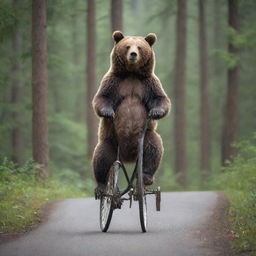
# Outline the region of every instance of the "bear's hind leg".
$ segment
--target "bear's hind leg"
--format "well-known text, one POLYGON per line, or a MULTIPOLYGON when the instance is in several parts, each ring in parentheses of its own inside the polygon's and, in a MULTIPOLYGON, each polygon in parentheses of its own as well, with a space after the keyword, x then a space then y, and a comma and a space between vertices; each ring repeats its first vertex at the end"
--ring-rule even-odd
POLYGON ((143 180, 145 185, 151 185, 153 182, 153 177, 155 173, 159 167, 161 160, 163 152, 163 149, 162 140, 159 134, 158 134, 154 131, 148 131, 145 136, 144 143, 143 164, 143 180))
POLYGON ((106 140, 99 142, 96 147, 93 156, 93 165, 94 173, 97 184, 97 186, 95 190, 96 194, 98 192, 100 193, 105 187, 107 181, 107 177, 109 170, 113 163, 116 159, 117 155, 117 149, 116 147, 111 140, 106 140))

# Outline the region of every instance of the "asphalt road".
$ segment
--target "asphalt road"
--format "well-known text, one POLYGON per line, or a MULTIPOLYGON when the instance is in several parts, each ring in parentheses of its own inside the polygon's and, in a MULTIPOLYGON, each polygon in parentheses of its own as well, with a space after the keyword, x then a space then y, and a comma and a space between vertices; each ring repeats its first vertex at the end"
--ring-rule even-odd
POLYGON ((148 196, 148 233, 141 233, 139 218, 139 214, 137 202, 134 202, 133 206, 130 210, 126 201, 121 210, 116 210, 113 215, 112 221, 108 233, 101 233, 99 226, 99 202, 91 198, 85 199, 70 199, 60 202, 52 211, 47 221, 32 231, 16 240, 0 245, 0 256, 95 256, 145 256, 204 256, 221 255, 214 248, 210 248, 202 237, 198 236, 202 227, 211 217, 217 202, 218 193, 210 192, 175 192, 171 193, 162 193, 161 212, 155 212, 155 201, 154 196, 148 196))

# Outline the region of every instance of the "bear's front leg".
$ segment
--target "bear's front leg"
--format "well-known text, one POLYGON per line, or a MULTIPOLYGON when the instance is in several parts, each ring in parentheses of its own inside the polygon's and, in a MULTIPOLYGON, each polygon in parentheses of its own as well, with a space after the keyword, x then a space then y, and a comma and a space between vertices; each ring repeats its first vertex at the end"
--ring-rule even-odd
POLYGON ((114 118, 115 114, 112 105, 112 101, 108 98, 101 96, 95 96, 94 100, 93 101, 93 107, 96 113, 99 117, 112 118, 114 118))
POLYGON ((171 104, 170 100, 164 91, 161 84, 159 80, 156 76, 153 76, 145 81, 146 86, 149 88, 146 93, 145 98, 147 99, 146 104, 147 110, 148 108, 149 117, 153 119, 160 119, 164 117, 168 114, 170 110, 171 104))
POLYGON ((160 119, 167 115, 170 110, 170 100, 165 96, 161 97, 158 97, 158 98, 151 101, 149 105, 149 117, 153 119, 160 119))

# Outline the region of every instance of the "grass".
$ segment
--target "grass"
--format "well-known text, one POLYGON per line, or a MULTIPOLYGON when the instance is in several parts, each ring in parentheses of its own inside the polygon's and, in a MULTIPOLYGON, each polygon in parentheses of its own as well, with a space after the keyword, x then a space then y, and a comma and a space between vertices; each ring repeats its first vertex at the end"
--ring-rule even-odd
POLYGON ((238 144, 239 153, 232 163, 231 163, 224 169, 222 174, 216 178, 215 182, 219 188, 227 191, 227 195, 231 205, 229 211, 230 221, 231 225, 230 230, 230 234, 233 234, 233 248, 238 252, 251 253, 247 255, 256 255, 256 142, 256 137, 251 141, 243 141, 238 144))
POLYGON ((38 222, 40 214, 40 209, 44 204, 53 200, 76 197, 84 197, 86 194, 84 183, 82 186, 81 178, 75 182, 70 182, 56 175, 54 175, 45 183, 40 182, 35 174, 38 167, 39 166, 32 161, 27 161, 22 167, 18 167, 12 162, 4 159, 0 165, 0 184, 1 182, 0 191, 0 233, 6 233, 24 229, 38 222))

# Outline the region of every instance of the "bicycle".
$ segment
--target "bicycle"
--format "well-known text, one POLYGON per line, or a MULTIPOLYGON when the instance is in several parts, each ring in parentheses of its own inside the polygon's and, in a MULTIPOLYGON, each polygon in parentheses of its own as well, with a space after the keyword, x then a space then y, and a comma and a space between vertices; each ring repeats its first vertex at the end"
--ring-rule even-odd
POLYGON ((114 209, 121 209, 122 203, 126 200, 130 201, 130 209, 133 201, 138 201, 139 205, 139 211, 140 221, 142 232, 146 232, 147 228, 147 210, 146 195, 151 194, 155 194, 156 198, 156 210, 160 211, 161 194, 160 187, 151 190, 144 187, 143 178, 143 153, 144 137, 150 121, 151 120, 147 118, 145 126, 143 130, 140 135, 138 142, 138 155, 134 170, 130 178, 124 165, 120 159, 119 154, 119 148, 118 146, 117 160, 113 164, 110 169, 108 175, 107 183, 106 187, 104 191, 101 195, 95 195, 95 199, 100 199, 100 227, 103 232, 107 232, 108 228, 109 228, 113 213, 114 209), (118 185, 118 181, 120 170, 122 170, 124 174, 125 178, 127 182, 127 187, 121 191, 118 185), (123 197, 126 193, 129 197, 123 197))

